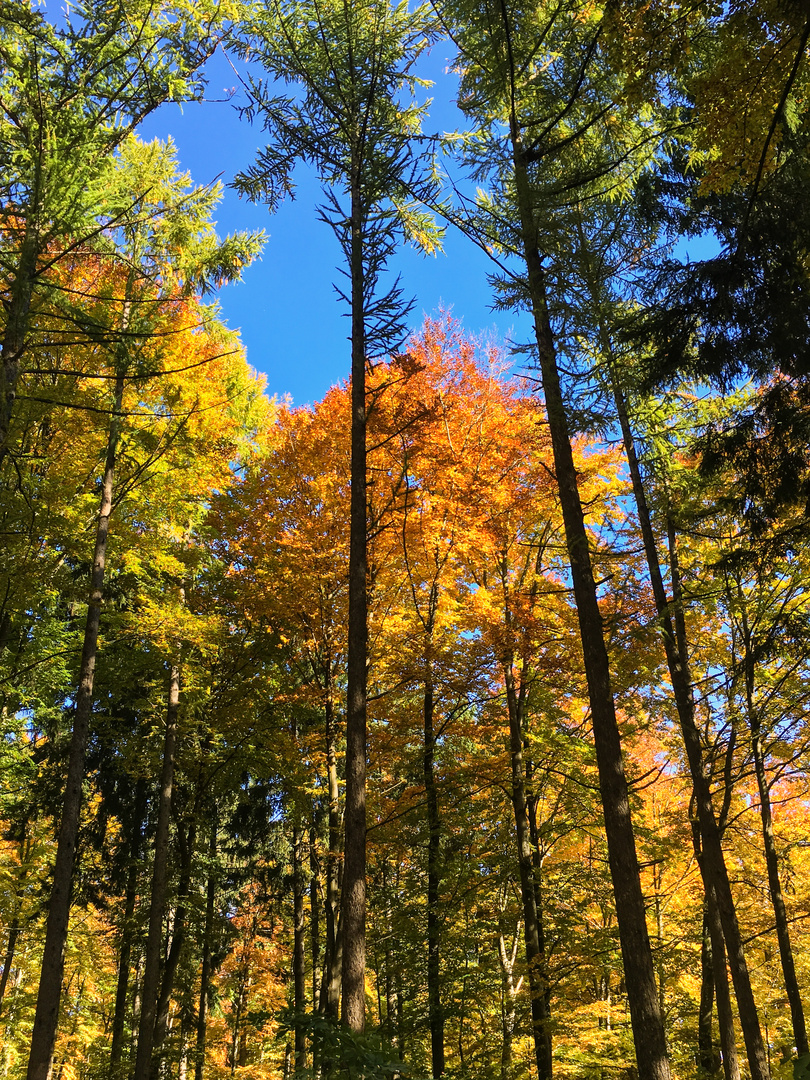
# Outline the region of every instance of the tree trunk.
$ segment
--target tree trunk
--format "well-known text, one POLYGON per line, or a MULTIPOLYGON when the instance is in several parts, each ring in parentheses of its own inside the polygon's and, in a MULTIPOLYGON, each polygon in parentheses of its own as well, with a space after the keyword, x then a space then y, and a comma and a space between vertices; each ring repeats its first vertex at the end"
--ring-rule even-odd
POLYGON ((196 1031, 194 1080, 203 1080, 207 1026, 207 1014, 209 987, 212 969, 212 942, 216 897, 216 882, 215 863, 217 852, 217 832, 218 826, 215 802, 212 807, 211 831, 209 842, 209 857, 210 863, 208 874, 205 923, 204 928, 199 1003, 196 1031))
POLYGON ((328 848, 326 864, 326 893, 325 908, 326 936, 324 966, 324 973, 321 985, 319 1011, 337 1020, 340 1004, 342 953, 342 937, 340 917, 340 891, 341 887, 339 782, 337 768, 335 723, 332 697, 331 660, 327 680, 325 710, 325 727, 328 797, 328 848))
POLYGON ((712 1021, 714 998, 714 979, 713 956, 709 919, 704 898, 701 956, 701 989, 698 1018, 698 1057, 699 1077, 714 1077, 721 1067, 721 1059, 714 1046, 712 1021))
POLYGON ((348 636, 344 872, 341 895, 342 965, 342 1020, 350 1030, 361 1033, 365 1025, 366 836, 366 758, 367 638, 367 559, 365 351, 365 268, 362 201, 359 182, 359 162, 352 161, 351 191, 351 254, 350 261, 352 324, 351 421, 351 475, 348 636))
POLYGON ((38 250, 30 222, 26 222, 25 236, 22 243, 18 266, 10 287, 11 296, 6 306, 6 325, 0 355, 0 467, 4 462, 9 450, 10 429, 21 367, 21 361, 27 342, 30 309, 37 266, 38 250))
MULTIPOLYGON (((666 658, 694 790, 702 839, 702 857, 699 863, 706 893, 713 889, 722 923, 746 1047, 753 1080, 768 1080, 769 1072, 723 851, 704 761, 700 734, 694 716, 694 696, 690 670, 684 613, 681 600, 674 532, 669 521, 670 566, 673 589, 673 604, 669 603, 664 586, 657 546, 623 390, 616 370, 611 339, 600 309, 599 318, 600 345, 608 362, 608 371, 627 458, 642 537, 657 613, 662 626, 666 658)), ((580 229, 580 241, 591 291, 598 303, 599 286, 590 268, 590 255, 584 235, 580 229)))
POLYGON ((318 1007, 320 983, 319 977, 320 951, 320 909, 318 893, 319 889, 319 869, 317 851, 317 833, 314 820, 309 829, 309 855, 310 877, 309 887, 310 909, 310 943, 312 974, 312 1005, 313 1013, 318 1007))
POLYGON ((295 826, 292 835, 293 891, 293 936, 293 969, 295 1026, 294 1041, 296 1072, 302 1072, 305 1067, 306 1036, 301 1020, 306 1008, 305 932, 304 903, 305 885, 303 875, 303 833, 299 826, 295 826))
POLYGON ((52 1065, 64 969, 64 956, 67 937, 75 856, 82 800, 86 750, 92 710, 94 677, 96 664, 110 517, 112 512, 115 464, 120 430, 125 375, 119 374, 116 379, 113 411, 109 430, 91 577, 91 583, 84 637, 63 806, 48 914, 42 964, 27 1074, 28 1080, 48 1080, 52 1065))
POLYGON ((754 683, 755 677, 752 642, 747 620, 744 615, 745 654, 744 658, 746 701, 751 742, 759 795, 763 840, 770 894, 772 903, 784 983, 791 1013, 794 1041, 798 1057, 809 1053, 807 1030, 800 989, 798 983, 788 925, 788 921, 779 872, 779 861, 776 847, 760 720, 754 702, 754 683))
POLYGON ((524 936, 531 1004, 533 1037, 538 1080, 551 1080, 552 1073, 551 1040, 544 973, 545 959, 540 947, 540 942, 530 827, 525 790, 525 773, 523 751, 523 717, 525 702, 525 683, 521 680, 520 690, 516 690, 511 657, 504 664, 510 738, 511 782, 511 799, 514 811, 524 930, 524 936))
POLYGON ((177 903, 173 917, 171 946, 164 966, 156 1009, 155 1032, 153 1042, 153 1051, 161 1045, 167 1036, 171 997, 177 970, 185 940, 192 864, 196 839, 196 823, 192 820, 187 833, 183 832, 182 823, 178 822, 177 827, 178 844, 181 852, 180 878, 178 884, 177 903))
POLYGON ((168 877, 169 832, 176 749, 178 737, 178 722, 180 691, 180 669, 177 663, 171 665, 162 770, 160 784, 150 903, 149 924, 145 955, 145 964, 141 995, 141 1006, 134 1080, 150 1080, 160 975, 162 932, 168 877))
POLYGON ((720 917, 713 891, 712 891, 707 898, 707 905, 712 943, 712 956, 720 1042, 723 1062, 724 1080, 740 1080, 740 1072, 737 1051, 731 1000, 726 963, 726 956, 720 917))
POLYGON ((439 907, 440 875, 439 857, 440 853, 440 824, 435 773, 434 692, 430 662, 428 658, 423 687, 423 720, 424 726, 423 771, 426 796, 428 829, 427 874, 427 964, 428 1018, 431 1040, 432 1077, 441 1077, 445 1071, 444 1018, 441 999, 440 951, 441 947, 441 921, 439 907))
POLYGON ((670 1080, 670 1071, 663 1020, 660 1012, 621 746, 612 691, 610 669, 584 519, 547 304, 545 276, 537 244, 531 187, 525 168, 519 127, 514 109, 510 121, 516 193, 543 390, 581 638, 590 705, 610 868, 615 898, 626 986, 640 1080, 670 1080))
POLYGON ((122 928, 115 1002, 112 1026, 109 1070, 112 1080, 117 1076, 123 1052, 132 947, 135 931, 134 920, 139 869, 138 862, 141 847, 145 796, 144 781, 139 779, 136 786, 135 807, 136 825, 132 832, 122 928))
POLYGON ((0 1013, 2 1010, 2 1004, 6 991, 14 958, 20 927, 19 915, 15 913, 9 928, 9 934, 5 953, 3 961, 3 972, 0 978, 0 1013))

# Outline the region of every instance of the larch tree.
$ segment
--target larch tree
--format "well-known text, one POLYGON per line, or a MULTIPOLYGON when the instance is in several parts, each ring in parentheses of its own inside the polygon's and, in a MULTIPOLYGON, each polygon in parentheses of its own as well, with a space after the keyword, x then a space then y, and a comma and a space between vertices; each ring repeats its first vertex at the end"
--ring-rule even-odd
POLYGON ((628 165, 649 136, 628 112, 617 77, 598 52, 607 13, 575 4, 518 6, 502 0, 448 6, 444 8, 458 47, 462 77, 458 103, 479 129, 466 143, 467 158, 477 177, 491 181, 491 193, 482 196, 479 219, 471 227, 482 246, 516 256, 522 265, 506 295, 530 311, 535 325, 533 347, 544 397, 587 678, 605 827, 639 1072, 641 1080, 669 1080, 670 1068, 647 925, 609 657, 572 442, 572 415, 560 370, 543 242, 559 223, 554 216, 562 205, 587 191, 591 198, 604 197, 605 189, 625 185, 628 165))
POLYGON ((249 115, 259 117, 271 140, 254 165, 236 179, 236 188, 256 199, 265 198, 272 208, 292 187, 292 171, 299 160, 314 167, 327 197, 318 211, 340 242, 348 288, 337 291, 348 306, 351 324, 352 430, 347 690, 345 834, 341 911, 342 957, 342 1020, 352 1031, 363 1031, 365 1017, 367 653, 368 631, 366 372, 372 361, 395 348, 404 336, 403 321, 410 307, 397 284, 381 293, 378 281, 400 238, 408 238, 433 251, 440 237, 430 219, 413 200, 434 186, 430 166, 421 161, 423 146, 415 142, 422 110, 411 102, 417 82, 411 67, 430 41, 432 30, 426 9, 409 12, 406 5, 374 0, 348 5, 336 0, 308 0, 286 3, 255 4, 240 27, 236 47, 247 57, 261 64, 269 77, 298 87, 299 96, 277 97, 268 82, 252 81, 249 115))

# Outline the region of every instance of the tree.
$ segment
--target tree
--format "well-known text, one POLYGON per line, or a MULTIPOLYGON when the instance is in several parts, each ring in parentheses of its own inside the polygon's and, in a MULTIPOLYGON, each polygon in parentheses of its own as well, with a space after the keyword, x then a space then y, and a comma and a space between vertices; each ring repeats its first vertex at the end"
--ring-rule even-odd
POLYGON ((344 876, 341 899, 343 1021, 354 1031, 363 1031, 365 1012, 365 899, 367 628, 366 368, 376 356, 384 355, 402 339, 402 321, 408 309, 397 285, 380 297, 376 285, 399 236, 408 235, 431 251, 438 238, 428 219, 413 208, 414 193, 431 186, 411 142, 418 128, 420 109, 401 100, 417 84, 410 67, 429 41, 429 23, 424 9, 409 14, 405 6, 371 0, 349 6, 329 0, 313 0, 306 4, 258 6, 240 28, 243 52, 260 61, 269 75, 302 87, 303 100, 271 97, 267 84, 252 82, 253 103, 248 113, 259 116, 273 140, 250 170, 236 178, 237 187, 255 198, 265 197, 272 207, 291 186, 291 172, 298 159, 312 164, 329 194, 319 212, 339 240, 349 281, 349 292, 338 291, 351 310, 352 437, 347 684, 347 726, 344 876))

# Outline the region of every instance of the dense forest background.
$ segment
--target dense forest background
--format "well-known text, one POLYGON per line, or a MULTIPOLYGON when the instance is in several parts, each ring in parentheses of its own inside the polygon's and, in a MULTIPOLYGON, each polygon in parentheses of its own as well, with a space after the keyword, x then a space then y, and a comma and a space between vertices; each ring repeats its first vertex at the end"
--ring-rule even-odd
POLYGON ((6 1080, 188 1080, 357 1077, 806 1080, 810 1064, 804 1005, 810 985, 809 671, 810 181, 806 4, 796 0, 437 0, 418 9, 383 0, 80 0, 53 20, 31 0, 0 0, 0 717, 0 1075, 6 1080), (220 48, 242 66, 246 106, 232 123, 252 124, 266 149, 225 180, 271 211, 294 193, 296 169, 307 165, 324 189, 318 217, 338 242, 334 287, 347 315, 346 381, 310 407, 270 400, 215 299, 262 251, 261 233, 218 237, 212 224, 222 186, 194 186, 171 143, 141 141, 138 128, 161 104, 203 99, 206 61, 220 48), (494 306, 530 315, 533 338, 519 347, 476 340, 444 311, 417 325, 405 287, 388 270, 404 244, 434 254, 451 228, 489 257, 494 306), (421 64, 437 43, 458 55, 448 79, 465 122, 456 133, 435 133, 421 64))

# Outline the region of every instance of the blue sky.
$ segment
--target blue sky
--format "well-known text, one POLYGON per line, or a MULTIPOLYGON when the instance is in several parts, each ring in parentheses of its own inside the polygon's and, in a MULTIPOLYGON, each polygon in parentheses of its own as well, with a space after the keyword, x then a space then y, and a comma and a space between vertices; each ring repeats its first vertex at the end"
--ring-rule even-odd
MULTIPOLYGON (((228 326, 240 329, 251 365, 266 375, 269 394, 290 394, 296 404, 319 400, 333 384, 347 378, 349 367, 348 320, 333 288, 341 255, 329 228, 316 218, 320 189, 312 174, 299 170, 296 200, 286 202, 274 216, 264 207, 251 204, 227 188, 216 217, 220 234, 240 229, 265 229, 269 236, 262 259, 247 270, 242 283, 224 288, 219 299, 228 326)), ((209 183, 219 175, 225 184, 251 163, 264 138, 260 128, 240 119, 236 107, 244 98, 237 74, 221 51, 209 62, 207 99, 201 103, 162 106, 138 130, 142 139, 173 137, 182 169, 190 172, 194 183, 209 183)), ((440 307, 449 308, 469 333, 503 340, 528 338, 528 319, 490 311, 491 293, 485 276, 492 267, 488 259, 460 234, 448 230, 444 254, 427 258, 406 247, 394 263, 406 295, 416 298, 410 324, 417 329, 425 314, 434 315, 440 307)), ((425 61, 425 75, 437 81, 431 92, 435 102, 426 130, 449 130, 459 125, 462 117, 451 100, 455 77, 446 74, 450 48, 442 42, 425 61)))

